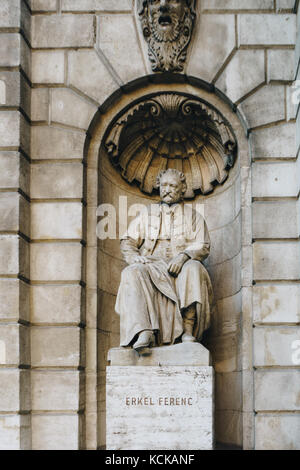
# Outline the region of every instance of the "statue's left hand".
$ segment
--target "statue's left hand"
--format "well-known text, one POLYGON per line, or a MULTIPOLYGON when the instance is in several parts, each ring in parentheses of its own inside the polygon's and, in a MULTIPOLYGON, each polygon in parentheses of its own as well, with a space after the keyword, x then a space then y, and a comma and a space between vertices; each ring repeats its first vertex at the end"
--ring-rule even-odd
POLYGON ((184 264, 189 258, 186 254, 183 253, 178 255, 171 260, 168 266, 168 272, 175 277, 179 275, 184 264))

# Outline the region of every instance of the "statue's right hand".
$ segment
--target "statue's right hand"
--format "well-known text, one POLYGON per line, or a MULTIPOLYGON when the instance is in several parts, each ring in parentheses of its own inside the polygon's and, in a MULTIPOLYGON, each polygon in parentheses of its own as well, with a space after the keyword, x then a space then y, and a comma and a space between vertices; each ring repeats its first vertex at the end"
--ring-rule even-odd
POLYGON ((138 263, 145 264, 150 262, 150 261, 147 257, 141 256, 137 256, 132 259, 132 263, 138 263))

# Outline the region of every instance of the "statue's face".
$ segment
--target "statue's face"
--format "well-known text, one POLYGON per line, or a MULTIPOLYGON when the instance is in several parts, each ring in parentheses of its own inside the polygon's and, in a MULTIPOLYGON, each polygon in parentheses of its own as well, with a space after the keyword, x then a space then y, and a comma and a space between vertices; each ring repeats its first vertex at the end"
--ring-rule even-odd
POLYGON ((173 204, 178 202, 182 199, 183 193, 183 185, 179 177, 175 175, 167 173, 161 176, 160 183, 160 196, 161 200, 167 204, 173 204))
POLYGON ((151 19, 157 35, 160 40, 165 41, 174 41, 178 36, 180 28, 180 23, 184 15, 186 4, 186 0, 149 0, 149 11, 151 19))

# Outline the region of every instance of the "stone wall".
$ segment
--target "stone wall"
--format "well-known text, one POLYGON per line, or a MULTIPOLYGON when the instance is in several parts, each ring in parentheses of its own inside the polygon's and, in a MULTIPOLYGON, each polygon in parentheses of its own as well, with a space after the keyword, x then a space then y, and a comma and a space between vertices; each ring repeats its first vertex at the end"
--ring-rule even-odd
MULTIPOLYGON (((300 274, 299 229, 299 141, 295 144, 296 126, 299 134, 299 116, 293 102, 295 78, 299 79, 299 40, 295 51, 298 1, 290 0, 204 0, 198 3, 198 20, 184 73, 172 83, 156 85, 149 66, 145 44, 141 38, 132 0, 1 0, 0 5, 0 228, 0 291, 3 299, 0 312, 0 448, 67 449, 85 448, 94 449, 103 445, 104 423, 100 418, 103 395, 99 370, 103 370, 105 350, 117 343, 118 325, 98 314, 97 301, 106 289, 97 290, 97 266, 96 209, 98 202, 98 152, 102 136, 117 107, 148 90, 183 86, 192 94, 200 84, 195 79, 203 80, 203 93, 221 106, 235 124, 241 149, 237 172, 220 191, 207 198, 207 217, 215 209, 214 200, 222 204, 224 223, 219 227, 210 221, 213 240, 224 264, 214 277, 225 283, 223 291, 218 298, 219 316, 214 328, 214 338, 223 337, 225 347, 217 352, 217 437, 220 442, 249 449, 297 449, 300 441, 300 414, 298 391, 299 367, 293 363, 292 343, 300 338, 299 283, 300 274), (231 289, 232 269, 225 266, 228 260, 236 261, 235 287, 231 289), (232 334, 236 341, 236 354, 228 361, 232 334), (225 227, 228 237, 238 241, 224 246, 225 227), (249 142, 243 142, 242 122, 249 142), (208 92, 206 83, 213 85, 208 92)), ((107 276, 102 282, 118 279, 120 268, 107 262, 107 276)), ((100 192, 103 196, 113 188, 101 181, 100 192)), ((101 305, 106 307, 111 310, 113 301, 109 298, 101 305)))

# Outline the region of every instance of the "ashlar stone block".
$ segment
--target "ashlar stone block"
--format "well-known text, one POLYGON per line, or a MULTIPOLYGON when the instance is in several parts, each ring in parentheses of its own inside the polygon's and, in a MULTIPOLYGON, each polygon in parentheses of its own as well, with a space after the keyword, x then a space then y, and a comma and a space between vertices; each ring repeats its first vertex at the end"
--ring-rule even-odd
POLYGON ((53 127, 43 126, 35 126, 31 128, 32 156, 33 159, 76 159, 74 158, 83 159, 83 149, 86 136, 84 132, 75 131, 53 127))
POLYGON ((128 82, 145 74, 141 49, 139 48, 135 26, 134 25, 132 15, 104 15, 99 17, 100 25, 99 42, 99 46, 122 79, 124 83, 128 82), (124 34, 126 34, 126 41, 124 41, 124 34))
POLYGON ((95 37, 94 20, 93 15, 34 15, 32 18, 32 46, 35 48, 46 48, 89 47, 93 47, 95 37))
POLYGON ((296 359, 296 354, 293 348, 294 343, 300 340, 300 327, 264 327, 256 327, 254 330, 254 366, 293 366, 298 365, 296 359))
POLYGON ((0 324, 0 349, 1 347, 0 364, 3 366, 10 366, 29 365, 30 363, 29 328, 22 325, 16 324, 0 324))
POLYGON ((72 415, 32 415, 32 450, 78 450, 79 436, 79 421, 80 417, 76 414, 72 415))
POLYGON ((115 81, 104 65, 95 51, 73 51, 69 53, 69 79, 70 85, 76 88, 100 104, 101 104, 115 91, 119 88, 118 84, 115 81), (86 73, 82 73, 83 69, 86 73))
POLYGON ((78 243, 47 243, 39 244, 31 244, 31 280, 36 281, 81 281, 81 252, 82 246, 78 243))
POLYGON ((239 109, 241 109, 245 116, 249 125, 251 128, 261 126, 272 122, 276 122, 285 119, 285 87, 278 85, 266 85, 250 96, 239 105, 239 109))
POLYGON ((44 323, 53 324, 74 323, 79 324, 81 319, 81 301, 82 289, 80 286, 72 285, 60 285, 56 286, 50 285, 43 285, 39 286, 31 286, 31 321, 34 323, 44 323))
POLYGON ((79 407, 80 377, 80 372, 76 371, 65 371, 33 371, 31 376, 32 394, 32 410, 39 411, 78 411, 79 407))
POLYGON ((0 450, 13 450, 28 449, 30 448, 30 444, 28 436, 30 431, 30 417, 14 414, 0 414, 0 450))
POLYGON ((14 320, 17 321, 21 319, 29 321, 29 286, 24 282, 17 279, 0 279, 0 292, 1 302, 0 320, 6 320, 10 321, 14 320))
POLYGON ((234 102, 236 102, 265 81, 265 66, 264 51, 260 50, 238 50, 216 83, 216 86, 234 102))
POLYGON ((299 411, 300 407, 299 398, 299 392, 300 370, 295 369, 293 370, 256 370, 255 375, 255 411, 299 411))
POLYGON ((82 203, 66 203, 38 203, 32 204, 31 219, 31 238, 48 240, 53 239, 82 239, 82 203))
POLYGON ((31 90, 31 117, 32 121, 48 121, 49 115, 49 92, 48 88, 35 88, 31 90))
POLYGON ((254 162, 252 169, 252 183, 253 197, 293 197, 297 196, 299 191, 298 164, 293 162, 281 162, 277 163, 269 162, 254 162))
POLYGON ((30 373, 29 371, 14 369, 2 369, 0 372, 0 408, 1 412, 9 412, 28 411, 30 408, 29 396, 30 382, 30 373))
POLYGON ((294 50, 287 50, 282 49, 278 50, 268 50, 268 80, 279 80, 292 81, 294 78, 294 57, 295 53, 294 50))
POLYGON ((31 0, 31 7, 32 11, 56 11, 57 7, 57 0, 31 0))
POLYGON ((274 202, 255 202, 253 205, 253 238, 297 238, 299 235, 299 229, 297 221, 297 205, 296 201, 278 201, 274 202))
POLYGON ((296 124, 291 122, 289 123, 285 123, 270 127, 254 130, 251 134, 251 141, 253 152, 253 157, 258 158, 295 158, 296 154, 296 124))
POLYGON ((237 10, 266 10, 268 9, 273 10, 274 5, 272 0, 247 0, 247 2, 242 2, 239 0, 202 0, 202 8, 205 10, 237 10))
POLYGON ((278 414, 275 413, 271 415, 258 414, 255 418, 255 450, 300 450, 300 418, 299 414, 290 414, 286 415, 282 413, 278 414))
POLYGON ((202 79, 211 82, 214 78, 227 58, 233 50, 235 46, 235 22, 234 15, 217 15, 211 14, 207 15, 203 14, 200 18, 198 30, 196 30, 188 66, 187 71, 188 74, 202 79))
POLYGON ((0 274, 5 275, 16 275, 20 274, 29 279, 29 247, 28 243, 17 235, 0 235, 0 274))
POLYGON ((56 367, 60 366, 69 367, 78 367, 80 364, 80 329, 76 327, 31 327, 31 365, 34 367, 56 367))
POLYGON ((62 11, 132 11, 132 4, 131 0, 122 0, 120 3, 120 0, 81 0, 79 3, 78 0, 62 0, 62 11))
POLYGON ((63 198, 77 198, 81 199, 83 195, 82 191, 83 185, 83 167, 81 163, 55 163, 51 164, 38 164, 32 165, 31 182, 32 183, 31 190, 31 198, 48 198, 52 199, 63 198))
POLYGON ((254 14, 248 15, 239 15, 240 29, 240 45, 294 45, 296 38, 296 19, 294 14, 283 14, 279 15, 269 14, 254 14))
POLYGON ((26 159, 23 156, 16 152, 10 151, 0 151, 0 187, 4 189, 19 188, 26 194, 29 194, 29 185, 30 165, 26 159))
POLYGON ((253 249, 253 256, 254 278, 256 280, 298 280, 300 276, 300 247, 298 242, 286 242, 282 243, 278 242, 255 242, 253 249))
POLYGON ((253 308, 254 322, 271 323, 300 323, 300 286, 296 284, 284 285, 286 284, 271 284, 264 286, 257 285, 253 287, 253 308))
POLYGON ((58 89, 60 88, 52 90, 51 96, 51 121, 76 127, 87 130, 93 117, 97 110, 96 106, 80 97, 73 91, 66 89, 58 89))
POLYGON ((65 72, 64 51, 32 51, 32 79, 33 83, 49 84, 60 84, 64 83, 65 76, 65 72))

